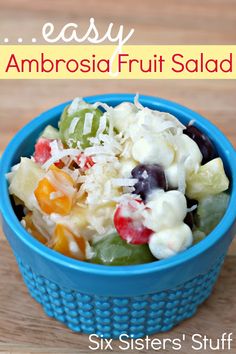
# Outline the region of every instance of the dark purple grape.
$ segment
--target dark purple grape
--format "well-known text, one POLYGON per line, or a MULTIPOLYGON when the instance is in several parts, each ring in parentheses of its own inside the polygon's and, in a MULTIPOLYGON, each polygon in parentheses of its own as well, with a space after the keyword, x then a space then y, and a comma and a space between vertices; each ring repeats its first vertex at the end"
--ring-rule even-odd
POLYGON ((167 190, 167 182, 163 168, 160 165, 156 164, 141 164, 137 166, 131 171, 131 173, 132 177, 138 179, 138 181, 134 186, 135 190, 134 193, 140 195, 143 201, 144 200, 145 201, 149 193, 153 190, 157 188, 161 188, 162 189, 167 190))
POLYGON ((184 223, 188 225, 190 228, 191 229, 193 229, 194 223, 194 219, 193 214, 192 212, 188 212, 186 215, 185 220, 184 218, 184 223))
POLYGON ((213 144, 209 138, 204 134, 198 130, 195 126, 191 125, 189 125, 184 129, 183 133, 187 135, 196 142, 203 156, 202 164, 204 164, 217 157, 217 153, 215 148, 213 144))

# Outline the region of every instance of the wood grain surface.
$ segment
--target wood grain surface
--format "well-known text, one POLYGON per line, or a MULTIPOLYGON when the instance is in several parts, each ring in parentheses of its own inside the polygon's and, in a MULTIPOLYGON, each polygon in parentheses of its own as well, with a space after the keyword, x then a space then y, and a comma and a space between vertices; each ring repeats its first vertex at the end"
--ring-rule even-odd
MULTIPOLYGON (((31 37, 37 37, 40 44, 40 33, 43 23, 50 21, 59 29, 68 22, 80 23, 81 34, 86 30, 90 16, 94 18, 102 34, 110 22, 114 22, 117 29, 121 23, 128 32, 130 28, 135 28, 135 33, 128 44, 236 44, 236 0, 170 0, 166 1, 154 0, 139 1, 135 0, 118 1, 104 0, 43 0, 39 1, 21 0, 0 0, 0 44, 4 37, 8 37, 11 44, 15 44, 19 36, 23 38, 25 43, 30 43, 31 37)), ((115 92, 128 92, 159 96, 178 102, 191 108, 209 119, 225 133, 236 148, 236 103, 235 96, 236 82, 228 80, 175 80, 157 81, 153 80, 107 81, 87 80, 89 81, 57 80, 46 81, 40 80, 29 80, 19 81, 0 81, 0 151, 2 151, 16 132, 39 113, 73 97, 115 92)), ((9 353, 92 353, 88 349, 88 336, 73 333, 55 321, 46 317, 38 304, 29 297, 23 284, 10 249, 0 231, 0 352, 9 353)), ((170 338, 179 337, 184 333, 188 336, 182 353, 192 353, 190 336, 195 333, 207 334, 211 338, 216 339, 225 331, 230 332, 235 329, 236 306, 235 302, 236 276, 236 247, 234 243, 226 260, 222 273, 211 298, 202 306, 195 317, 185 322, 167 334, 157 335, 158 338, 170 338)), ((121 352, 116 344, 114 352, 121 352)), ((236 353, 235 342, 231 352, 236 353)), ((208 350, 203 353, 213 352, 208 350)))

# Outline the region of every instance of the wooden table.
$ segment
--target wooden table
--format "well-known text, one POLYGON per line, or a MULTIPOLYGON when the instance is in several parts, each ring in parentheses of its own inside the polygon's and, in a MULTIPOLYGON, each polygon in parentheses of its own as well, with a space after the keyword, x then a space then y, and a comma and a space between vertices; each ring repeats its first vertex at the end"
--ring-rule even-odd
MULTIPOLYGON (((81 30, 86 29, 89 17, 94 17, 103 31, 112 20, 116 26, 123 24, 126 30, 135 27, 135 33, 128 44, 236 44, 236 0, 217 1, 171 0, 167 1, 147 0, 143 2, 135 0, 117 1, 102 0, 98 1, 63 0, 51 1, 3 0, 0 5, 0 42, 5 36, 14 44, 19 35, 23 38, 26 44, 33 35, 38 38, 43 24, 48 21, 52 21, 59 28, 69 21, 81 24, 81 30)), ((149 81, 145 80, 139 81, 39 81, 31 81, 5 81, 0 83, 0 151, 4 149, 11 138, 21 127, 42 111, 74 97, 109 92, 136 92, 159 96, 179 102, 197 111, 215 123, 228 137, 236 147, 236 124, 235 81, 194 80, 149 81)), ((88 337, 84 335, 74 334, 55 321, 46 317, 40 307, 27 295, 10 249, 2 233, 0 233, 0 352, 10 353, 91 353, 88 348, 88 337)), ((191 353, 190 336, 195 333, 205 334, 214 339, 221 336, 224 331, 231 332, 235 329, 236 306, 235 302, 236 276, 236 247, 234 243, 227 258, 219 280, 212 296, 200 309, 196 316, 180 325, 169 333, 155 336, 159 338, 173 338, 186 334, 187 340, 182 353, 191 353)), ((234 342, 232 353, 236 351, 236 346, 234 342)), ((121 352, 116 344, 116 352, 121 352)))

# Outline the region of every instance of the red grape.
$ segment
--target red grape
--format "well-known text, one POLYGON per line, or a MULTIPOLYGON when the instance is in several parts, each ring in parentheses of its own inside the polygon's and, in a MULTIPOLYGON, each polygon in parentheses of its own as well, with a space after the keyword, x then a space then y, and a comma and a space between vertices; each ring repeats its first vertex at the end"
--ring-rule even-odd
POLYGON ((132 202, 119 205, 115 212, 114 217, 114 224, 117 231, 121 238, 129 243, 134 244, 144 244, 148 243, 150 236, 153 232, 153 231, 145 227, 143 224, 141 215, 137 216, 131 215, 137 212, 140 202, 133 200, 132 202), (136 208, 135 203, 138 203, 136 208))

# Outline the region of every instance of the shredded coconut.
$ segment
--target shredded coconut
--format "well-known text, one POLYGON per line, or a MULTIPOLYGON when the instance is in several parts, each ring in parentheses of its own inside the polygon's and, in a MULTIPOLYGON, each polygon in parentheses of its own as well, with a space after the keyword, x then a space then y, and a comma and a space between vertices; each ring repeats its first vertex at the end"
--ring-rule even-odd
POLYGON ((70 241, 69 244, 69 248, 71 252, 75 254, 76 253, 79 251, 79 248, 76 242, 74 241, 70 241))
POLYGON ((113 110, 113 107, 110 106, 105 103, 99 102, 97 102, 91 105, 95 108, 95 109, 99 107, 101 107, 106 111, 108 112, 113 110))
POLYGON ((193 119, 189 121, 188 126, 191 126, 195 124, 195 119, 193 119))
POLYGON ((148 174, 146 170, 144 170, 142 174, 142 176, 145 180, 146 179, 148 178, 148 174))
POLYGON ((88 260, 93 258, 94 254, 95 254, 92 249, 89 243, 90 242, 86 242, 86 259, 88 259, 88 260))
POLYGON ((91 133, 92 128, 93 118, 94 117, 93 113, 89 112, 85 114, 84 124, 83 131, 83 135, 87 135, 91 133))
POLYGON ((50 143, 50 145, 52 153, 52 157, 45 162, 42 166, 42 168, 47 170, 51 165, 63 158, 69 156, 69 157, 71 156, 75 157, 79 155, 82 152, 78 149, 72 149, 74 148, 65 149, 61 149, 57 146, 56 145, 55 141, 54 141, 50 143))
POLYGON ((139 94, 137 93, 134 98, 134 105, 135 105, 137 109, 142 110, 144 108, 140 102, 139 101, 139 94))
POLYGON ((46 177, 49 181, 55 188, 55 189, 59 191, 64 195, 73 196, 74 192, 75 194, 75 190, 73 187, 63 175, 59 175, 59 173, 56 177, 55 174, 54 175, 53 171, 49 170, 46 176, 46 177))
POLYGON ((80 119, 80 117, 74 117, 73 120, 72 120, 69 128, 68 131, 69 134, 73 134, 78 123, 80 119))
POLYGON ((105 114, 104 113, 100 119, 99 125, 96 135, 97 138, 100 134, 102 134, 106 128, 107 120, 107 118, 105 114))
POLYGON ((193 207, 187 208, 187 212, 191 212, 197 209, 198 205, 196 203, 195 205, 191 206, 193 207))
POLYGON ((23 220, 22 218, 21 223, 24 228, 26 228, 26 223, 24 219, 23 220))
POLYGON ((83 154, 81 154, 79 160, 79 166, 80 168, 84 168, 86 163, 86 156, 83 154))
POLYGON ((78 109, 79 103, 81 103, 83 101, 81 97, 78 97, 74 99, 68 109, 68 113, 69 115, 73 115, 78 109))
POLYGON ((105 146, 91 146, 93 147, 89 147, 85 149, 85 152, 84 150, 86 156, 89 156, 103 154, 112 154, 112 150, 105 146))
POLYGON ((63 193, 61 191, 57 191, 55 192, 51 192, 50 195, 50 200, 54 200, 58 198, 63 197, 63 193))
POLYGON ((113 186, 122 187, 127 187, 125 186, 130 187, 131 185, 131 187, 135 185, 138 181, 138 179, 132 178, 113 178, 111 181, 111 182, 113 186))

